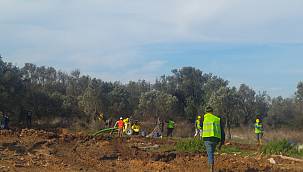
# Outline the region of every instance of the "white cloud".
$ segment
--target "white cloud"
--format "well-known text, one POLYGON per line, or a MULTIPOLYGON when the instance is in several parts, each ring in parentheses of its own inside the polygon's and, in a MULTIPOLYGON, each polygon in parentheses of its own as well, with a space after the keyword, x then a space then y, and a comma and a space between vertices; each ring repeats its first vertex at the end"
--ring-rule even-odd
POLYGON ((89 74, 93 76, 98 78, 102 78, 104 80, 116 81, 117 80, 122 82, 125 83, 131 80, 136 81, 140 79, 145 80, 150 82, 154 82, 156 78, 156 76, 158 76, 162 75, 161 71, 160 69, 168 62, 159 60, 155 60, 153 61, 149 61, 143 64, 138 64, 138 66, 133 68, 129 68, 127 69, 123 68, 119 70, 114 70, 110 72, 109 71, 95 72, 89 72, 89 74))
POLYGON ((292 0, 288 1, 280 0, 257 1, 253 0, 219 0, 215 1, 211 0, 159 0, 149 1, 135 0, 131 1, 117 0, 72 0, 51 0, 37 1, 1 0, 0 23, 0 50, 3 55, 11 57, 13 62, 21 63, 26 62, 36 63, 40 65, 51 65, 63 68, 78 68, 87 73, 93 68, 100 68, 99 71, 104 73, 103 69, 115 71, 119 68, 123 68, 130 71, 123 75, 127 80, 156 74, 154 69, 163 66, 163 60, 149 62, 153 59, 147 59, 140 55, 140 47, 151 44, 167 42, 234 42, 238 43, 245 42, 253 43, 284 42, 290 43, 303 41, 303 13, 301 9, 303 1, 299 0, 292 0), (137 66, 145 66, 143 69, 137 66))

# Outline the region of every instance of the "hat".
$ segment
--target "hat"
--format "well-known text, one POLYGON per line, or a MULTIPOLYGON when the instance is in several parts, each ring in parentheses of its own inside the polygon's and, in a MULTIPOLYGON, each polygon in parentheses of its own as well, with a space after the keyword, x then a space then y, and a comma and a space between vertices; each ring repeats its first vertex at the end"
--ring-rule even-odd
POLYGON ((206 108, 206 112, 213 112, 213 108, 209 106, 206 108))
POLYGON ((121 120, 124 118, 120 117, 121 120))

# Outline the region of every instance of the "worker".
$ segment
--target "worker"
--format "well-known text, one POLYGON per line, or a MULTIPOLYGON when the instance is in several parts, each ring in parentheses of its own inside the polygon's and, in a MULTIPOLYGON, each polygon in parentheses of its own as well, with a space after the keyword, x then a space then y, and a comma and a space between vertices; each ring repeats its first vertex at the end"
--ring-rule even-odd
POLYGON ((3 113, 2 119, 1 123, 3 123, 1 125, 3 129, 9 129, 9 118, 7 113, 3 113))
POLYGON ((129 118, 125 118, 123 121, 124 123, 123 132, 126 132, 128 130, 129 126, 129 118))
POLYGON ((32 124, 32 110, 31 112, 30 110, 26 112, 26 124, 27 128, 31 128, 32 124))
POLYGON ((0 129, 3 129, 4 127, 4 114, 1 110, 0 113, 1 117, 0 122, 1 124, 0 129))
POLYGON ((112 125, 112 120, 113 119, 110 118, 106 119, 105 124, 105 128, 110 128, 112 125))
POLYGON ((173 132, 175 124, 175 122, 171 119, 170 118, 167 122, 167 137, 172 137, 173 136, 173 132))
POLYGON ((199 116, 201 115, 197 116, 197 118, 195 122, 195 133, 194 137, 197 137, 198 136, 200 140, 202 135, 201 120, 201 116, 199 116))
POLYGON ((261 120, 257 118, 256 120, 255 127, 255 132, 258 146, 259 145, 263 144, 262 143, 263 132, 264 132, 263 126, 261 120))
POLYGON ((225 140, 224 124, 221 119, 220 117, 214 115, 213 112, 213 108, 211 107, 207 107, 206 109, 206 113, 203 118, 202 128, 203 130, 202 136, 206 149, 208 157, 208 163, 210 171, 213 172, 214 170, 214 153, 217 145, 219 144, 218 150, 219 149, 220 151, 223 144, 224 144, 225 140))
POLYGON ((120 118, 116 123, 114 127, 115 129, 118 125, 118 137, 122 137, 123 135, 123 130, 124 124, 123 119, 121 116, 120 118))
POLYGON ((99 121, 104 121, 104 114, 102 112, 98 114, 96 111, 96 114, 98 118, 99 121))
POLYGON ((133 130, 133 134, 135 135, 139 135, 140 130, 141 128, 137 120, 136 120, 132 126, 131 129, 133 130))

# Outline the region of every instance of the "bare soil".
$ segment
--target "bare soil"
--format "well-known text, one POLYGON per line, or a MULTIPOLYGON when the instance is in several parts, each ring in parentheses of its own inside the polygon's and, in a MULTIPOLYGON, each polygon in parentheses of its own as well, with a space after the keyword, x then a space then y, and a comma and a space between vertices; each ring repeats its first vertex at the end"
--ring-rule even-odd
MULTIPOLYGON (((27 172, 56 171, 119 171, 159 171, 207 171, 207 158, 205 154, 193 153, 179 153, 173 150, 168 151, 162 148, 176 144, 176 139, 152 139, 135 137, 127 138, 118 138, 110 136, 94 137, 77 133, 71 133, 59 131, 50 132, 41 130, 25 129, 19 131, 14 131, 0 130, 0 172, 23 171, 27 172)), ((275 157, 276 164, 271 164, 268 159, 272 157, 259 155, 257 149, 251 145, 244 145, 237 143, 231 143, 232 146, 236 146, 243 150, 252 151, 256 151, 255 155, 246 156, 234 154, 216 154, 216 170, 224 172, 235 171, 245 172, 268 171, 303 171, 303 163, 283 159, 275 157)))

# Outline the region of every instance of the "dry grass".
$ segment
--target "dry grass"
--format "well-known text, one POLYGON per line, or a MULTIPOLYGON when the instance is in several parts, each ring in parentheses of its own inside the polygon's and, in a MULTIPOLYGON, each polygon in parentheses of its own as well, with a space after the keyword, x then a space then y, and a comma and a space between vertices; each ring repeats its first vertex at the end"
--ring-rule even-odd
MULTIPOLYGON (((263 138, 265 142, 267 142, 276 139, 286 139, 293 142, 298 143, 303 143, 303 131, 301 130, 281 129, 268 129, 266 130, 265 130, 263 138)), ((232 138, 232 140, 234 140, 252 144, 256 142, 256 137, 253 129, 249 128, 237 128, 231 130, 232 138)))
MULTIPOLYGON (((173 132, 173 136, 176 137, 192 137, 194 134, 194 124, 192 124, 186 121, 175 121, 175 128, 173 132)), ((156 119, 155 119, 144 122, 141 122, 143 128, 149 133, 153 130, 156 125, 156 119)), ((166 136, 167 132, 167 128, 166 130, 167 125, 168 124, 164 123, 164 127, 163 136, 166 136)))

